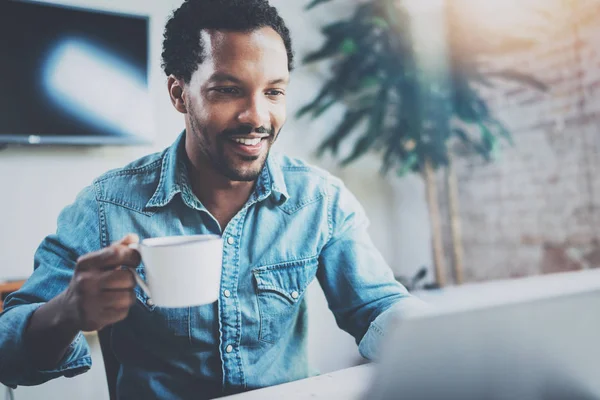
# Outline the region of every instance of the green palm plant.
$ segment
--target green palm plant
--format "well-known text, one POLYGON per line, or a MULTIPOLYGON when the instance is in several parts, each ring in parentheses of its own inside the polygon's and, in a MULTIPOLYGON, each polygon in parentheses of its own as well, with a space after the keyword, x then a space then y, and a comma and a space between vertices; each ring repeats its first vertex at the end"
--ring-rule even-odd
MULTIPOLYGON (((448 141, 454 136, 487 160, 492 160, 502 137, 512 143, 510 134, 503 124, 495 118, 478 89, 480 85, 492 87, 494 79, 505 79, 545 91, 546 86, 532 76, 510 69, 493 70, 481 57, 529 47, 535 42, 528 38, 507 35, 493 40, 475 35, 448 9, 446 21, 447 49, 446 78, 438 79, 423 71, 411 32, 411 17, 405 8, 398 5, 398 0, 373 0, 357 7, 352 17, 329 24, 321 30, 327 39, 322 47, 305 57, 304 62, 309 63, 329 59, 333 61, 333 73, 313 101, 301 108, 297 116, 310 115, 316 119, 336 103, 346 104, 345 116, 319 148, 319 154, 330 151, 337 156, 341 143, 348 139, 357 127, 366 126, 354 143, 353 150, 341 160, 343 165, 351 163, 371 150, 382 153, 382 171, 386 173, 393 169, 401 175, 409 171, 421 172, 427 159, 435 167, 447 165, 449 161, 448 141), (473 135, 474 130, 479 132, 478 136, 473 135)), ((332 0, 314 0, 307 8, 311 8, 332 0)))
MULTIPOLYGON (((342 165, 350 164, 371 151, 378 153, 382 161, 381 169, 384 174, 394 170, 399 176, 411 172, 422 172, 427 182, 430 213, 437 213, 437 197, 433 180, 433 169, 450 165, 452 157, 450 145, 455 140, 462 143, 462 148, 479 155, 489 161, 493 160, 503 139, 512 144, 512 138, 505 125, 494 116, 481 92, 482 87, 493 88, 498 78, 540 90, 546 90, 545 84, 532 76, 513 69, 495 69, 489 61, 496 55, 527 49, 537 42, 530 38, 512 34, 491 36, 473 32, 473 27, 462 20, 460 10, 449 6, 445 8, 443 25, 445 51, 439 65, 424 66, 422 52, 414 38, 414 17, 400 0, 371 0, 357 5, 352 16, 329 24, 321 29, 327 39, 320 48, 304 57, 305 64, 330 59, 333 72, 314 99, 299 110, 297 117, 307 115, 317 119, 335 104, 343 104, 345 108, 344 116, 317 149, 319 156, 328 151, 340 159, 342 165), (352 150, 347 154, 339 155, 342 143, 351 143, 352 150)), ((441 263, 441 237, 439 231, 439 216, 432 215, 436 264, 441 263)), ((309 9, 332 0, 314 0, 306 7, 309 9)), ((443 280, 438 270, 438 281, 443 280)))

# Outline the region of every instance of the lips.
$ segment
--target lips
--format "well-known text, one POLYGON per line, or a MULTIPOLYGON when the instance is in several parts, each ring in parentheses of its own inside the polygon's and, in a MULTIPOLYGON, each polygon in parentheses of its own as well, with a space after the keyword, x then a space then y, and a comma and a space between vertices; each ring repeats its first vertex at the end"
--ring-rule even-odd
POLYGON ((257 137, 251 138, 245 137, 247 138, 231 138, 226 141, 236 153, 247 156, 255 156, 259 155, 262 151, 264 145, 266 145, 267 137, 257 137))

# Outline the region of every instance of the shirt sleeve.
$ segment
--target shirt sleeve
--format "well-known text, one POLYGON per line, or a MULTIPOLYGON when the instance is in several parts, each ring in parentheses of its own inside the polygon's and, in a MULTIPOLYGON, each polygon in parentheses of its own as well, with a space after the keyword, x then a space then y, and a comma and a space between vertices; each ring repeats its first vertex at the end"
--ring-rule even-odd
POLYGON ((329 210, 330 238, 320 254, 319 263, 318 279, 339 327, 351 334, 359 345, 359 350, 362 356, 372 360, 377 358, 378 347, 393 318, 422 307, 424 303, 409 294, 405 287, 396 281, 392 271, 372 242, 367 231, 368 220, 363 209, 357 200, 340 181, 335 180, 329 190, 329 210))
POLYGON ((50 235, 43 240, 34 256, 34 271, 20 290, 9 295, 4 302, 4 311, 0 317, 0 382, 13 388, 19 385, 37 385, 60 376, 71 377, 89 370, 91 366, 91 360, 89 347, 83 335, 79 333, 69 347, 63 358, 56 367, 50 370, 38 370, 32 365, 30 352, 23 336, 33 313, 45 303, 64 291, 67 287, 72 277, 77 258, 81 255, 100 249, 100 229, 98 221, 98 209, 93 189, 89 187, 81 192, 74 203, 63 210, 58 219, 56 234, 50 235))

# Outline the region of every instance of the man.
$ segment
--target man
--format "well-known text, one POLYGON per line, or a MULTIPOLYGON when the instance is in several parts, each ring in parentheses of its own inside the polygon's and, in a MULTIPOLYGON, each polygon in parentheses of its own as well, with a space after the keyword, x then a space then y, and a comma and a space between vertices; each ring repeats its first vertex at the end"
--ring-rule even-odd
POLYGON ((171 147, 101 176, 59 215, 57 232, 44 240, 35 255, 35 271, 23 288, 6 299, 6 310, 0 318, 0 381, 10 386, 39 384, 60 376, 73 376, 86 371, 91 365, 89 348, 81 332, 112 328, 110 347, 119 363, 117 390, 119 398, 207 398, 308 377, 305 288, 317 277, 339 326, 354 336, 364 357, 372 358, 391 311, 417 303, 395 279, 366 234, 367 218, 358 203, 339 180, 300 161, 268 153, 286 119, 285 98, 293 57, 288 29, 268 0, 187 0, 166 24, 162 57, 172 104, 185 118, 185 131, 171 147), (130 271, 120 266, 139 267, 140 255, 126 246, 139 238, 210 233, 222 235, 225 240, 220 299, 211 305, 181 309, 163 309, 154 305, 136 285, 130 271))

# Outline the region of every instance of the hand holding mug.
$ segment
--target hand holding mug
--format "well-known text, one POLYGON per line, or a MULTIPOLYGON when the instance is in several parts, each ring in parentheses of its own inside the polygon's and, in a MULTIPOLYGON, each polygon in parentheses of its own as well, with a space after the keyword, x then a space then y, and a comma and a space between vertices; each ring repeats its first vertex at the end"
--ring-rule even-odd
POLYGON ((128 235, 123 239, 104 249, 81 256, 77 261, 74 274, 66 291, 64 301, 67 314, 73 323, 79 330, 86 331, 99 330, 106 326, 120 321, 126 318, 130 308, 135 302, 135 295, 134 290, 136 283, 131 271, 121 266, 136 267, 140 262, 140 254, 128 246, 139 241, 136 235, 128 235))

